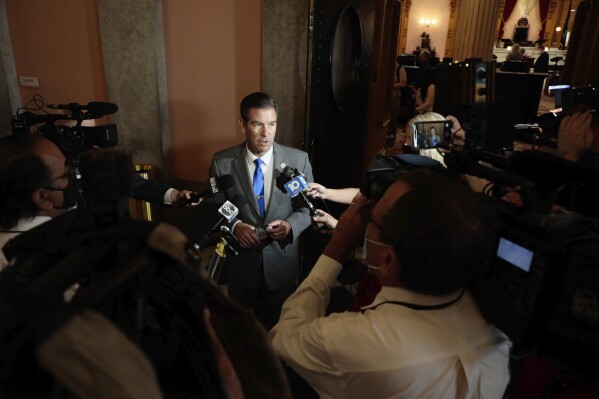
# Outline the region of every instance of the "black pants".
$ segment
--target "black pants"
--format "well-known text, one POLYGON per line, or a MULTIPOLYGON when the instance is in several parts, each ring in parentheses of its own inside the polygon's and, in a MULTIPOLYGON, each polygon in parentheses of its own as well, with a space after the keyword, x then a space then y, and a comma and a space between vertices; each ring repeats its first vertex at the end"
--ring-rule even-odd
POLYGON ((264 274, 261 272, 261 277, 257 286, 248 288, 229 283, 228 288, 228 296, 240 305, 253 311, 256 317, 268 331, 278 322, 280 315, 282 306, 285 301, 296 289, 295 283, 285 287, 281 287, 274 291, 267 288, 264 279, 264 274))

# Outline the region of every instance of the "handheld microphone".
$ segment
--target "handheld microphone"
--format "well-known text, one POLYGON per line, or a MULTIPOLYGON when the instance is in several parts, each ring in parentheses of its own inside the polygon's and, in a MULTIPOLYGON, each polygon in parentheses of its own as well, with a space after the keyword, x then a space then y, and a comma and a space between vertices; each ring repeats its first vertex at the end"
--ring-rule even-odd
MULTIPOLYGON (((321 216, 304 192, 308 185, 303 174, 296 168, 293 168, 282 163, 281 166, 283 170, 277 180, 277 187, 283 191, 290 195, 291 199, 299 196, 308 209, 311 217, 316 216, 321 216)), ((325 225, 322 223, 313 223, 313 227, 318 230, 324 229, 325 225)))
POLYGON ((218 211, 221 217, 209 231, 208 234, 211 234, 217 231, 223 223, 229 223, 236 218, 239 213, 239 209, 234 203, 238 204, 239 206, 243 206, 246 202, 245 197, 241 194, 236 194, 232 199, 232 201, 226 201, 219 207, 218 211))
POLYGON ((210 176, 207 188, 199 192, 192 192, 189 199, 187 198, 181 198, 177 203, 177 205, 182 206, 186 206, 190 204, 199 202, 203 198, 208 197, 205 199, 214 199, 214 202, 221 202, 223 201, 218 201, 217 196, 234 185, 234 179, 232 175, 226 174, 227 175, 211 177, 210 176))
POLYGON ((229 222, 233 219, 239 214, 239 210, 234 204, 227 200, 219 209, 218 211, 223 217, 225 219, 229 222))
POLYGON ((101 115, 107 115, 116 113, 118 110, 118 106, 115 104, 107 102, 90 102, 86 105, 81 105, 77 103, 61 104, 51 104, 47 105, 48 108, 53 109, 65 109, 69 110, 73 113, 79 113, 82 111, 86 111, 90 114, 101 115))
POLYGON ((295 197, 301 193, 309 186, 303 176, 296 176, 286 183, 285 182, 284 186, 287 192, 292 198, 295 197))

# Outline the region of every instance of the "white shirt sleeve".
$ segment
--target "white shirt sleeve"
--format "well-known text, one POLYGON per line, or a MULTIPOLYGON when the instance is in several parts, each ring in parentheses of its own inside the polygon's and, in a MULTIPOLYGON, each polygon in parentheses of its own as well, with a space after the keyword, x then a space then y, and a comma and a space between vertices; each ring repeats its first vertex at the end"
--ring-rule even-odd
POLYGON ((163 199, 163 203, 166 205, 172 205, 171 197, 171 193, 176 190, 173 188, 169 188, 166 192, 163 199))
POLYGON ((289 297, 283 306, 280 319, 269 333, 274 348, 281 357, 295 366, 296 370, 302 374, 301 370, 319 373, 335 373, 326 350, 327 346, 323 332, 323 327, 328 320, 324 318, 330 297, 330 290, 336 283, 338 274, 342 269, 342 265, 331 258, 321 255, 308 277, 303 281, 294 294, 289 297))

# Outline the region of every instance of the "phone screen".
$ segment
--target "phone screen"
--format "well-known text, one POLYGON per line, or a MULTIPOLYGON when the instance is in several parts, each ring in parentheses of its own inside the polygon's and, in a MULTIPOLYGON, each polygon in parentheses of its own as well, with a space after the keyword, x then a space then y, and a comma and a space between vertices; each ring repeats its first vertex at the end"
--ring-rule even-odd
POLYGON ((451 130, 453 123, 452 121, 442 120, 443 121, 416 122, 413 124, 412 135, 412 145, 414 149, 424 149, 442 147, 447 148, 451 142, 452 135, 451 130))

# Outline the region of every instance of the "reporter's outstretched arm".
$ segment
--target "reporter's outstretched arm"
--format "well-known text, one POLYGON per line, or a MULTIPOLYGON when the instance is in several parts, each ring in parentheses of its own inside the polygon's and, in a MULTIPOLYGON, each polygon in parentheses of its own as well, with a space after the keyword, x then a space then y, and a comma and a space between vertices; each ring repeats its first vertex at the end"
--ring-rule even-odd
POLYGON ((309 183, 309 188, 304 192, 311 198, 320 198, 328 200, 335 202, 346 204, 350 204, 353 198, 358 194, 359 190, 358 188, 350 188, 336 189, 328 188, 318 183, 309 183))

